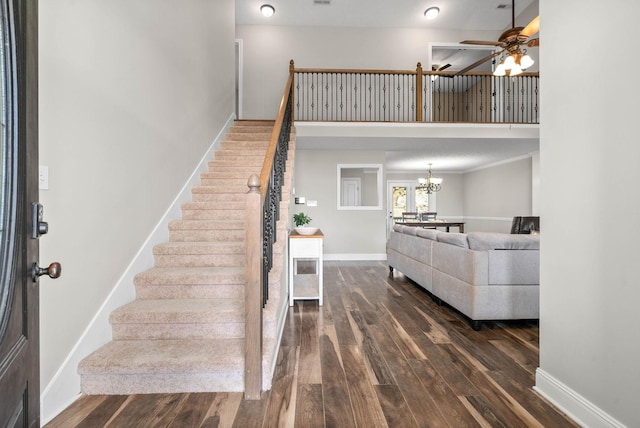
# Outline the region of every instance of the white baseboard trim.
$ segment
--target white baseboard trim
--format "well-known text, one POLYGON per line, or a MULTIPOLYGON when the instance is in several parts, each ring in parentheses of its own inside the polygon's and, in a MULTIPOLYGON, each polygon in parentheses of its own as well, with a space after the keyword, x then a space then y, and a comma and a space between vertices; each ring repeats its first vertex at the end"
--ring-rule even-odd
POLYGON ((135 296, 134 284, 133 280, 135 275, 152 267, 154 262, 152 250, 154 246, 168 240, 168 225, 170 221, 180 217, 182 203, 191 201, 191 188, 200 183, 200 174, 208 170, 208 163, 211 159, 213 151, 218 148, 222 140, 235 120, 236 115, 232 114, 209 147, 185 184, 130 263, 60 367, 40 396, 40 411, 42 425, 47 423, 68 406, 80 395, 80 377, 77 371, 78 363, 88 355, 112 339, 112 333, 109 317, 110 313, 117 308, 134 300, 135 296))
POLYGON ((323 261, 383 261, 387 259, 386 253, 376 253, 356 254, 349 253, 345 254, 323 254, 323 261))
POLYGON ((536 384, 533 389, 544 397, 577 423, 584 427, 595 428, 625 428, 625 425, 618 421, 565 384, 543 370, 539 368, 536 371, 536 384))
POLYGON ((464 216, 464 221, 470 220, 491 221, 502 221, 511 223, 514 219, 511 217, 490 217, 470 216, 464 216))

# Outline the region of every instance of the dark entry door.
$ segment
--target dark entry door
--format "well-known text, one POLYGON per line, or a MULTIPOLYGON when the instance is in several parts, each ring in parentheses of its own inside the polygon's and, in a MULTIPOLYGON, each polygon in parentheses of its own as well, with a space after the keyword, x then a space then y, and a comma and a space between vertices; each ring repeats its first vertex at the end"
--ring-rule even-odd
POLYGON ((0 281, 0 427, 39 427, 39 398, 38 275, 44 273, 59 275, 59 265, 52 265, 52 269, 38 269, 38 238, 48 227, 42 219, 42 210, 38 203, 38 135, 37 100, 37 0, 0 0, 1 39, 0 44, 1 140, 0 179, 0 281))

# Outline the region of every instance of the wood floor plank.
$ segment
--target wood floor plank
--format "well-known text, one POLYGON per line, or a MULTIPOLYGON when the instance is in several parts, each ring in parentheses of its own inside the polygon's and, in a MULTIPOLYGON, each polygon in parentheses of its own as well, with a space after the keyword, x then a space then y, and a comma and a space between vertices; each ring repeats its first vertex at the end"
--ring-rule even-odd
POLYGON ((463 402, 470 412, 483 427, 500 428, 508 428, 511 427, 501 420, 499 416, 496 415, 491 407, 482 396, 467 396, 463 398, 463 402))
POLYGON ((320 336, 320 347, 322 371, 323 401, 324 399, 325 421, 327 427, 356 427, 347 384, 343 368, 337 354, 338 346, 326 335, 320 336))
POLYGON ((375 375, 375 384, 395 384, 395 380, 387 364, 381 351, 372 335, 359 311, 351 311, 350 315, 359 330, 362 341, 360 345, 369 366, 375 375))
POLYGON ((435 403, 428 392, 419 381, 406 359, 399 351, 389 334, 391 334, 381 326, 371 325, 369 327, 378 344, 392 373, 397 385, 402 393, 408 406, 414 417, 420 426, 439 427, 444 427, 448 426, 443 420, 442 416, 435 403))
POLYGON ((321 372, 319 346, 318 321, 318 307, 317 302, 305 302, 305 305, 300 305, 296 316, 300 319, 300 350, 298 376, 298 383, 317 384, 321 384, 321 372))
POLYGON ((192 393, 190 394, 186 394, 186 398, 182 404, 175 417, 168 426, 173 427, 192 427, 196 428, 201 426, 204 420, 210 405, 217 393, 192 393))
POLYGON ((115 427, 143 426, 147 427, 166 426, 171 422, 177 413, 177 410, 185 398, 185 394, 142 394, 134 396, 127 404, 106 426, 115 427))
POLYGON ((77 425, 93 411, 102 405, 107 398, 107 396, 101 395, 87 396, 89 395, 83 395, 73 403, 62 413, 47 424, 47 428, 63 428, 77 425))
MULTIPOLYGON (((243 394, 236 392, 219 392, 206 394, 210 399, 202 424, 202 427, 217 426, 221 428, 233 426, 234 420, 238 412, 240 404, 243 399, 243 394)), ((176 428, 180 427, 176 424, 176 428)))
POLYGON ((270 398, 265 415, 263 427, 272 427, 293 426, 295 419, 295 408, 297 388, 297 379, 296 375, 297 361, 299 353, 299 347, 283 347, 279 353, 274 374, 274 382, 270 398))
POLYGON ((387 423, 376 396, 375 390, 369 379, 365 361, 359 347, 353 346, 343 346, 339 348, 342 356, 346 378, 349 389, 349 394, 356 424, 359 427, 384 427, 387 423))
POLYGON ((489 376, 487 370, 478 370, 478 362, 468 360, 466 356, 459 352, 459 348, 448 345, 442 345, 452 360, 456 362, 466 374, 469 379, 479 390, 488 403, 494 410, 494 414, 500 415, 502 420, 509 426, 543 427, 542 425, 514 399, 489 376))
POLYGON ((298 386, 296 407, 295 420, 295 426, 314 428, 316 427, 321 428, 325 428, 323 399, 322 384, 309 384, 299 383, 298 386))
POLYGON ((480 426, 477 422, 464 406, 442 378, 428 361, 424 360, 410 360, 409 363, 413 371, 433 399, 443 418, 450 426, 457 427, 471 427, 480 426))
POLYGON ((376 394, 386 420, 389 427, 418 428, 419 426, 408 406, 401 391, 397 385, 375 385, 376 394))
POLYGON ((106 426, 108 422, 113 416, 117 414, 126 403, 131 400, 132 396, 116 395, 111 396, 107 396, 105 400, 91 412, 79 423, 75 426, 82 428, 89 428, 106 426))
MULTIPOLYGON (((252 427, 259 428, 263 426, 267 407, 270 400, 271 391, 263 392, 260 400, 242 400, 239 407, 233 424, 233 428, 245 428, 252 427)), ((218 425, 206 425, 206 428, 213 428, 218 425)))

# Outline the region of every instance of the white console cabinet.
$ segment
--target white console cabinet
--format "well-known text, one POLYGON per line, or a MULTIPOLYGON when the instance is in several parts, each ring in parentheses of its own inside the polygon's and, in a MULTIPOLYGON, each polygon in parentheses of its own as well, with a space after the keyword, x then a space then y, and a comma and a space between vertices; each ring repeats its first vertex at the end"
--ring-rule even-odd
POLYGON ((319 229, 314 235, 300 235, 294 229, 289 236, 289 296, 290 306, 293 306, 294 299, 305 300, 317 299, 321 307, 323 303, 323 242, 324 236, 319 229), (298 273, 298 260, 315 261, 315 273, 298 273))

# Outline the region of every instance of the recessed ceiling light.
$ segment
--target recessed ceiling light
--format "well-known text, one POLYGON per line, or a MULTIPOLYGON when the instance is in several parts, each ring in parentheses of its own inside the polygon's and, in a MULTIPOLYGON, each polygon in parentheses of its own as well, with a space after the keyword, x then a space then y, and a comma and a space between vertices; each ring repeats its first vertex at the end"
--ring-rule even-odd
POLYGON ((260 8, 261 13, 266 17, 270 17, 274 15, 275 13, 275 8, 271 5, 267 4, 263 4, 260 8))
POLYGON ((430 20, 434 19, 438 16, 439 12, 439 8, 437 7, 430 7, 424 12, 424 16, 428 19, 430 20))

